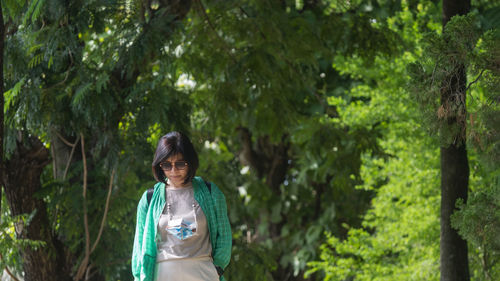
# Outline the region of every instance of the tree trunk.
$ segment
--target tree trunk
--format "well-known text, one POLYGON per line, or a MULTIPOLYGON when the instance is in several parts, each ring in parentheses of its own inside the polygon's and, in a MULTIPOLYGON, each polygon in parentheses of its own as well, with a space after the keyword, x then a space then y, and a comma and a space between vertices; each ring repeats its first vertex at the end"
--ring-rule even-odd
POLYGON ((2 189, 4 185, 3 182, 3 176, 5 169, 4 160, 3 162, 4 155, 3 151, 4 151, 3 145, 4 135, 4 86, 3 63, 4 45, 5 33, 5 28, 3 16, 2 6, 0 0, 0 95, 1 93, 0 102, 0 209, 1 211, 2 193, 2 189))
MULTIPOLYGON (((283 135, 281 141, 277 144, 272 144, 268 136, 262 136, 253 141, 251 132, 248 128, 240 127, 238 128, 242 149, 239 155, 240 162, 244 165, 249 165, 256 173, 258 178, 264 178, 267 185, 271 191, 273 198, 280 198, 281 194, 280 186, 285 180, 289 166, 288 161, 290 156, 288 156, 290 145, 287 135, 283 135)), ((267 235, 259 232, 256 233, 257 241, 262 241, 267 238, 276 239, 281 236, 281 230, 286 221, 283 213, 283 218, 279 223, 268 222, 269 227, 267 235)), ((274 280, 290 280, 293 278, 289 267, 285 267, 278 263, 278 268, 272 274, 274 280)), ((270 216, 272 205, 272 200, 270 200, 267 206, 261 209, 260 218, 261 221, 270 216)), ((296 280, 302 280, 302 275, 293 279, 296 280)), ((282 252, 277 255, 281 256, 282 252)))
MULTIPOLYGON (((444 81, 445 86, 441 93, 441 105, 448 108, 453 102, 456 106, 457 101, 461 101, 455 115, 447 120, 448 126, 454 126, 458 127, 458 131, 453 137, 453 142, 441 147, 441 221, 440 244, 440 261, 441 281, 470 281, 469 271, 467 242, 461 238, 456 230, 451 227, 450 217, 455 210, 456 201, 459 199, 467 200, 468 185, 469 177, 469 170, 465 138, 466 124, 466 110, 465 106, 466 102, 466 70, 464 64, 456 66, 454 73, 450 74, 448 81, 444 81)), ((470 0, 443 0, 443 29, 453 16, 458 15, 466 15, 470 10, 470 0)))
POLYGON ((3 180, 7 200, 11 211, 11 215, 15 216, 23 214, 34 214, 31 220, 24 223, 20 221, 16 223, 15 228, 18 239, 26 239, 44 242, 43 246, 36 248, 27 246, 21 250, 23 259, 24 280, 29 281, 60 280, 71 280, 70 274, 71 270, 67 265, 66 257, 64 249, 62 245, 52 234, 47 216, 46 207, 42 199, 36 197, 36 192, 41 189, 40 176, 44 168, 49 162, 49 152, 38 139, 32 137, 24 141, 21 139, 17 144, 17 149, 7 162, 3 180))
POLYGON ((2 8, 0 1, 0 128, 0 203, 1 201, 1 188, 5 190, 6 197, 12 216, 35 213, 31 220, 25 224, 21 222, 15 224, 17 238, 41 241, 46 245, 37 248, 29 247, 21 249, 25 275, 23 279, 27 281, 38 280, 70 280, 70 268, 65 267, 62 243, 51 235, 50 226, 48 222, 45 204, 42 199, 35 198, 35 192, 41 188, 40 176, 48 161, 48 151, 38 139, 31 138, 24 142, 20 141, 17 145, 17 149, 7 162, 4 157, 4 74, 3 76, 5 29, 2 8), (32 144, 28 150, 25 146, 26 142, 32 144))
POLYGON ((467 200, 467 194, 469 173, 469 169, 465 144, 458 146, 452 145, 448 147, 441 147, 441 216, 441 240, 440 247, 441 253, 440 257, 441 263, 441 281, 466 281, 470 280, 469 274, 467 242, 460 237, 456 230, 451 227, 450 220, 450 216, 455 210, 455 201, 460 198, 467 200))

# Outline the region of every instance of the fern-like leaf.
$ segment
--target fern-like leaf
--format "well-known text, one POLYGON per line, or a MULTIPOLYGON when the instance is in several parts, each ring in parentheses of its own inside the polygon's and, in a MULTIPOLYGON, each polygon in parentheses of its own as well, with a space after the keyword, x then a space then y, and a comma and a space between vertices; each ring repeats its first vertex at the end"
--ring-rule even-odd
POLYGON ((40 49, 43 45, 44 44, 38 44, 31 46, 28 51, 28 55, 30 55, 34 53, 36 51, 40 49))
POLYGON ((25 15, 23 19, 23 25, 26 25, 28 22, 28 20, 32 20, 30 21, 33 22, 37 20, 41 13, 42 8, 44 4, 44 0, 35 0, 31 2, 25 15))
POLYGON ((45 0, 40 0, 36 1, 38 2, 35 9, 34 10, 31 19, 32 22, 35 22, 39 17, 41 13, 45 0))
POLYGON ((75 95, 72 102, 73 106, 77 106, 81 101, 84 97, 85 95, 90 89, 92 85, 93 84, 89 82, 81 86, 76 90, 75 95))
POLYGON ((10 89, 4 93, 5 101, 4 108, 4 112, 7 111, 15 98, 19 94, 21 87, 24 85, 25 81, 25 77, 18 82, 10 89))
POLYGON ((96 89, 97 93, 102 93, 100 92, 104 89, 106 89, 107 85, 106 83, 109 81, 109 77, 105 72, 103 75, 99 76, 99 77, 96 82, 96 89))
POLYGON ((31 69, 37 66, 42 62, 44 55, 45 54, 37 54, 32 58, 28 64, 28 68, 31 69))

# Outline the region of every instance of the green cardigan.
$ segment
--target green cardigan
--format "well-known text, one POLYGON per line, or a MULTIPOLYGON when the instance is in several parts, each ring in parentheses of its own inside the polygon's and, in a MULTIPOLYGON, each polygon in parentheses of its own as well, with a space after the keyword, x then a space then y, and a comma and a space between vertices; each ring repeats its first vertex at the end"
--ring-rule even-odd
MULTIPOLYGON (((147 192, 144 193, 139 202, 137 210, 137 218, 132 260, 132 272, 135 280, 144 281, 153 281, 155 271, 157 250, 156 241, 158 221, 165 205, 165 184, 160 182, 154 186, 154 191, 148 207, 147 192)), ((228 217, 225 196, 215 184, 211 183, 211 191, 209 191, 202 178, 196 176, 192 181, 195 199, 199 204, 207 218, 209 234, 212 248, 212 257, 215 266, 225 269, 229 263, 231 254, 232 240, 231 230, 228 217)), ((220 280, 225 280, 221 275, 220 280)))

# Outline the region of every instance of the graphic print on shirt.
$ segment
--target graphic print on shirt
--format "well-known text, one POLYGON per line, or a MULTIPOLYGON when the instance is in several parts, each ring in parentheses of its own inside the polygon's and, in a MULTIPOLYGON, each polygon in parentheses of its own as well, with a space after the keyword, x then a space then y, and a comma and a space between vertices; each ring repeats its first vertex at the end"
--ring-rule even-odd
POLYGON ((181 218, 177 219, 169 220, 166 229, 169 233, 181 240, 184 240, 189 238, 196 234, 196 227, 197 227, 196 223, 193 223, 188 221, 183 218, 181 218))

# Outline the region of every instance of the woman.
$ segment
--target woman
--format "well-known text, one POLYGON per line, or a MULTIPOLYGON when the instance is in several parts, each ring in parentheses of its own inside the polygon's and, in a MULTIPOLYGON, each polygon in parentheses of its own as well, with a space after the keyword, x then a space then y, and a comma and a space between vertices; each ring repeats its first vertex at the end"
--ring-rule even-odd
POLYGON ((224 195, 215 184, 206 182, 199 177, 195 176, 199 163, 197 154, 191 142, 185 135, 178 132, 170 132, 159 140, 152 165, 153 175, 158 182, 154 187, 152 194, 148 196, 148 190, 144 193, 138 205, 136 229, 133 249, 132 264, 132 269, 134 280, 169 281, 173 280, 192 281, 211 281, 224 280, 222 276, 224 270, 229 263, 232 243, 230 224, 227 215, 227 209, 224 195))

